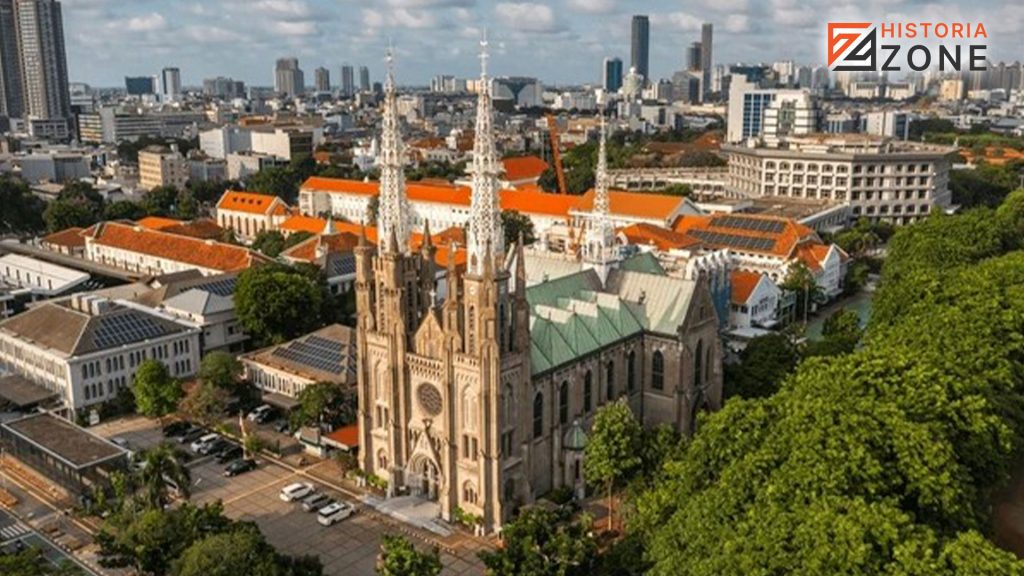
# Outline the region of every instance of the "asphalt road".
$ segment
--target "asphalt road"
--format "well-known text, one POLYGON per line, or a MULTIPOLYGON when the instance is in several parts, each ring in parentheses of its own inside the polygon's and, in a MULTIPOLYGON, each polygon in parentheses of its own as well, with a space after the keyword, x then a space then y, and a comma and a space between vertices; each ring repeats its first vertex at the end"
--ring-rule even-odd
POLYGON ((17 551, 18 541, 26 547, 32 547, 39 548, 42 552, 44 557, 55 566, 65 562, 71 562, 80 568, 84 574, 95 575, 95 573, 53 544, 33 528, 22 522, 6 511, 0 509, 0 550, 4 553, 12 553, 17 551))

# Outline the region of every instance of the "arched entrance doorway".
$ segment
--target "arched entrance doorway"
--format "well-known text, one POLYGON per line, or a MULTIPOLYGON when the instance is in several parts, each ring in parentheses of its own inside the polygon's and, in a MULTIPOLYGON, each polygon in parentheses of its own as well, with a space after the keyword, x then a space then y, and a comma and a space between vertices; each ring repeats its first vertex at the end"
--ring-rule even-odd
POLYGON ((440 470, 436 463, 432 460, 424 456, 420 456, 413 459, 410 463, 407 474, 408 477, 407 484, 412 495, 417 496, 431 500, 437 500, 440 486, 440 470))

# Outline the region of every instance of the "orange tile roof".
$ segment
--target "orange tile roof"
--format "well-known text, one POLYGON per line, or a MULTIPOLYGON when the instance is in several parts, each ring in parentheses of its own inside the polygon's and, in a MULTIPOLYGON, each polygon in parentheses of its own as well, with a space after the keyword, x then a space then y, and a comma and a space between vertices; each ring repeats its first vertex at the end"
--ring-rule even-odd
POLYGON ((342 232, 337 234, 325 235, 318 235, 305 240, 283 252, 282 257, 309 262, 317 261, 319 249, 324 248, 326 253, 341 253, 352 252, 358 244, 359 236, 351 232, 342 232))
POLYGON ((189 222, 180 224, 162 229, 161 231, 174 234, 196 238, 217 240, 223 236, 224 229, 216 223, 213 219, 207 218, 199 218, 189 222))
POLYGON ((327 223, 326 220, 316 217, 297 215, 293 215, 280 224, 279 228, 283 231, 294 232, 307 232, 313 234, 318 234, 322 233, 327 223))
MULTIPOLYGON (((819 243, 805 243, 798 247, 795 256, 813 271, 817 271, 822 269, 822 264, 825 260, 830 252, 831 246, 819 243)), ((847 259, 848 255, 837 246, 841 260, 847 259)))
POLYGON ((227 191, 221 198, 217 205, 217 210, 223 210, 256 214, 269 214, 273 207, 275 215, 280 212, 282 202, 275 202, 279 200, 276 196, 264 194, 234 191, 227 191))
POLYGON ((730 273, 731 289, 731 300, 733 304, 742 305, 747 303, 751 295, 761 280, 763 275, 745 270, 734 270, 730 273))
POLYGON ((161 230, 175 226, 177 226, 185 223, 185 221, 177 219, 153 216, 148 216, 136 221, 136 224, 152 230, 161 230))
POLYGON ((352 424, 335 430, 325 436, 326 438, 343 445, 352 448, 359 446, 359 428, 358 424, 352 424))
POLYGON ((95 228, 91 235, 94 243, 102 245, 193 265, 198 267, 226 272, 245 270, 253 265, 269 261, 266 257, 255 253, 244 247, 223 243, 199 239, 112 222, 107 222, 95 228))
POLYGON ((630 244, 653 246, 660 250, 682 249, 702 244, 699 240, 679 232, 647 223, 637 223, 620 230, 619 234, 624 235, 630 244))
POLYGON ((701 240, 704 245, 713 248, 730 248, 747 252, 768 254, 782 258, 792 258, 797 247, 803 243, 822 244, 814 230, 791 219, 771 216, 744 214, 730 214, 728 215, 696 216, 682 216, 676 220, 673 229, 701 240), (758 248, 732 242, 731 239, 763 239, 772 241, 771 248, 758 248), (782 225, 781 232, 772 232, 762 228, 768 223, 777 223, 782 225), (741 222, 749 225, 743 226, 735 226, 741 222), (717 236, 710 235, 717 232, 717 236))
POLYGON ((514 210, 526 214, 540 214, 568 218, 570 209, 576 205, 580 198, 574 196, 521 190, 506 190, 501 192, 501 210, 514 210))
POLYGON ((86 242, 83 233, 85 229, 78 227, 72 227, 53 233, 42 238, 41 243, 72 248, 84 247, 86 242))
POLYGON ((521 156, 519 157, 510 157, 502 160, 505 172, 504 176, 507 181, 514 182, 525 180, 537 180, 549 167, 548 163, 536 156, 521 156))
MULTIPOLYGON (((686 199, 680 196, 676 196, 618 191, 609 191, 609 209, 612 214, 641 218, 654 218, 667 221, 686 199)), ((574 209, 583 212, 589 212, 593 210, 594 190, 590 189, 578 200, 574 209)))

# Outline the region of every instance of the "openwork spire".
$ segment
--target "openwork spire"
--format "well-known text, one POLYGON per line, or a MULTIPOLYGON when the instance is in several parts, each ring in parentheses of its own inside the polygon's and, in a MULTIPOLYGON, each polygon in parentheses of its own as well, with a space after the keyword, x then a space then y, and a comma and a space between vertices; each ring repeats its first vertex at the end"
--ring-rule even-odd
POLYGON ((607 133, 604 115, 602 110, 600 122, 600 140, 597 167, 595 177, 595 188, 592 214, 584 241, 584 257, 586 261, 597 269, 604 283, 606 279, 609 268, 618 260, 615 245, 615 229, 610 214, 610 209, 607 160, 607 133))
POLYGON ((500 212, 500 176, 502 168, 497 155, 493 130, 493 115, 491 89, 491 82, 488 76, 487 66, 489 55, 486 34, 481 42, 481 73, 475 131, 475 141, 471 168, 472 180, 471 212, 468 239, 468 251, 469 273, 480 274, 488 252, 493 262, 499 263, 504 260, 505 244, 500 212))
POLYGON ((409 212, 404 171, 404 153, 399 126, 397 100, 394 73, 394 62, 393 51, 389 48, 387 55, 387 74, 385 86, 385 100, 382 118, 382 145, 380 159, 380 185, 378 215, 378 237, 381 242, 382 252, 391 252, 406 253, 409 249, 409 239, 410 233, 409 212), (390 241, 391 237, 395 240, 394 245, 390 241))

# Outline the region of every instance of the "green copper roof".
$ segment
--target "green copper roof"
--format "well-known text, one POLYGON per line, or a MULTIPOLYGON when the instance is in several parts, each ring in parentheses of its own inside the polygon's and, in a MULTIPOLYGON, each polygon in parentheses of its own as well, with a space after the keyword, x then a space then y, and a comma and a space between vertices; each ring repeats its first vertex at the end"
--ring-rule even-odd
POLYGON ((620 264, 619 269, 624 271, 641 272, 654 275, 665 276, 666 272, 652 252, 643 252, 630 257, 626 259, 620 264))

